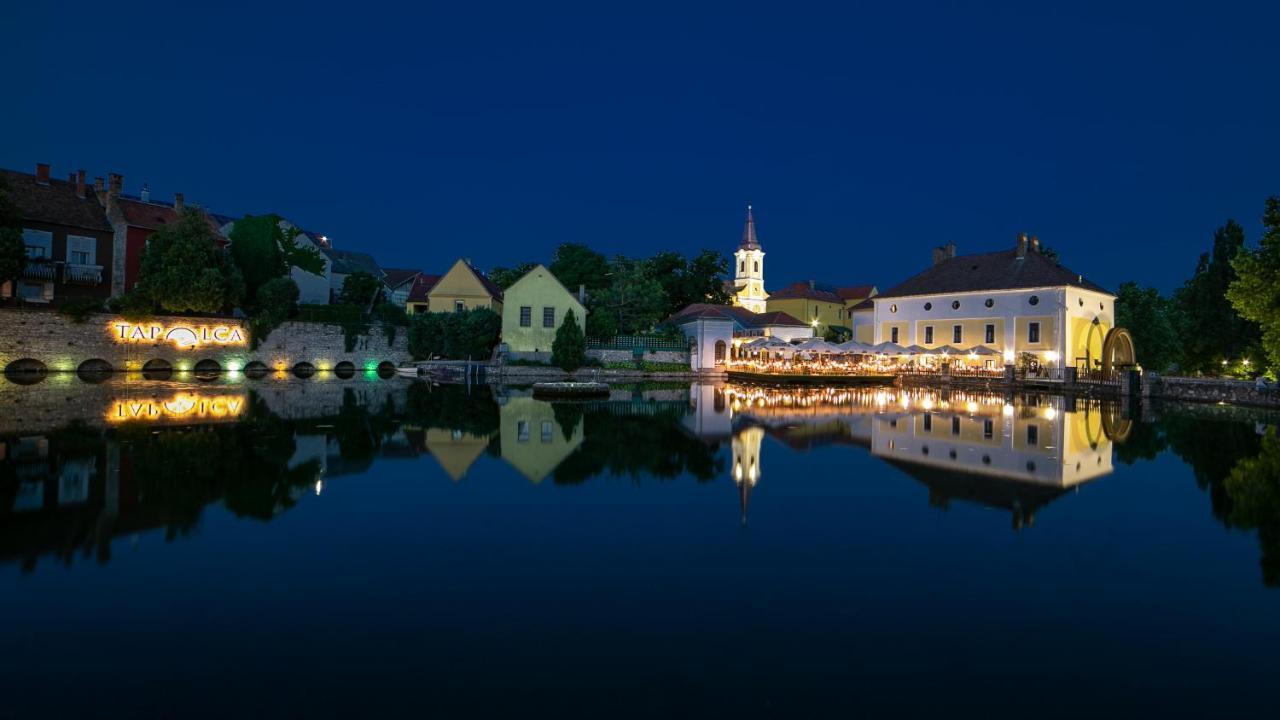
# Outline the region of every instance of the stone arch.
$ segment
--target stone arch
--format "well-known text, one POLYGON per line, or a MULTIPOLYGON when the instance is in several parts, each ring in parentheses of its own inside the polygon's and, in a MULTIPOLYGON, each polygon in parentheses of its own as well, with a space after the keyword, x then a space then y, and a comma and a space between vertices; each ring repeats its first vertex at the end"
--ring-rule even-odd
POLYGON ((246 376, 252 379, 259 379, 264 377, 270 373, 270 368, 264 363, 260 361, 252 361, 245 365, 243 372, 246 376))
POLYGON ((383 361, 377 365, 376 371, 379 377, 386 379, 395 376, 396 372, 396 365, 389 361, 383 361))
POLYGON ((23 358, 9 363, 4 370, 5 378, 14 384, 28 385, 35 384, 45 379, 48 373, 48 366, 43 362, 33 358, 23 358))
POLYGON ((211 359, 205 359, 197 362, 193 368, 196 378, 200 380, 213 380, 222 373, 222 366, 216 361, 211 359))
POLYGON ((167 380, 172 376, 173 368, 171 363, 162 359, 153 359, 146 362, 142 368, 142 372, 145 379, 152 380, 167 380))
POLYGON ((1107 333, 1103 342, 1102 357, 1102 366, 1103 378, 1109 380, 1114 378, 1118 372, 1122 372, 1133 367, 1137 364, 1135 345, 1131 335, 1127 329, 1118 327, 1112 329, 1107 333))
POLYGON ((81 363, 78 367, 76 372, 81 381, 94 383, 101 382, 109 377, 115 370, 108 361, 101 359, 89 359, 81 363))
POLYGON ((295 364, 292 369, 292 372, 296 377, 305 379, 314 376, 317 370, 316 366, 309 362, 302 361, 295 364))
POLYGON ((336 364, 333 369, 335 375, 342 379, 349 379, 355 376, 356 368, 353 362, 347 361, 343 361, 336 364))

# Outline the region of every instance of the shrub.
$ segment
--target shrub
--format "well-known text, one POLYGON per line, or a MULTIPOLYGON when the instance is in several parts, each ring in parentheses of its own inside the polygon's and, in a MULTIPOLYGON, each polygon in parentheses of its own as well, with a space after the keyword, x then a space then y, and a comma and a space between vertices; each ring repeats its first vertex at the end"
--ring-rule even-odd
POLYGON ((57 309, 58 314, 69 318, 73 323, 82 324, 87 321, 90 315, 103 309, 103 302, 96 298, 78 298, 63 302, 57 309))
POLYGON ((552 363, 568 372, 572 372, 583 366, 586 348, 585 337, 572 309, 567 312, 562 324, 557 330, 552 347, 552 363))

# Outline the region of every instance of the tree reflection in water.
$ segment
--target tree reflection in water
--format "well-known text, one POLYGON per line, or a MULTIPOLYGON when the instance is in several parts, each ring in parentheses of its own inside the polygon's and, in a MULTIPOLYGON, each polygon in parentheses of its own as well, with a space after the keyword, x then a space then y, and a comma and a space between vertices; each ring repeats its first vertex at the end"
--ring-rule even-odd
MULTIPOLYGON (((999 467, 1002 426, 1015 438, 1027 438, 1026 423, 1038 421, 1043 439, 1069 415, 1096 412, 1095 406, 1069 406, 1061 417, 1029 398, 1015 413, 1004 398, 941 397, 907 400, 876 389, 863 393, 811 391, 787 396, 733 388, 695 397, 699 391, 620 392, 607 401, 547 403, 530 398, 527 391, 415 384, 379 392, 344 390, 341 405, 322 416, 286 420, 270 410, 262 398, 250 392, 244 414, 236 422, 160 426, 137 422, 102 428, 80 421, 40 434, 0 439, 0 560, 20 559, 29 570, 39 555, 52 552, 69 564, 77 553, 108 562, 112 537, 161 527, 169 540, 188 535, 199 526, 205 506, 218 502, 239 517, 269 520, 295 506, 320 478, 365 472, 381 456, 440 452, 432 443, 455 443, 448 468, 456 481, 480 455, 502 458, 535 483, 548 475, 556 485, 576 485, 600 476, 738 482, 743 505, 758 477, 758 439, 739 480, 731 476, 732 444, 748 432, 770 437, 798 453, 824 445, 862 446, 917 477, 928 475, 931 494, 991 505, 994 490, 1007 490, 999 467), (935 464, 946 471, 947 484, 938 485, 935 464), (966 465, 973 457, 993 472, 966 465)), ((1256 531, 1261 549, 1262 578, 1267 585, 1280 586, 1280 438, 1273 427, 1260 436, 1252 422, 1205 419, 1203 411, 1178 409, 1153 422, 1134 422, 1112 446, 1114 461, 1131 466, 1172 452, 1189 466, 1197 484, 1208 493, 1212 514, 1227 527, 1256 531)), ((1058 441, 1087 436, 1077 450, 1087 458, 1103 439, 1096 423, 1086 418, 1058 441)), ((1036 505, 1028 503, 1026 482, 1020 481, 1012 504, 1027 517, 1036 505)), ((1054 498, 1065 489, 1042 488, 1054 498)))

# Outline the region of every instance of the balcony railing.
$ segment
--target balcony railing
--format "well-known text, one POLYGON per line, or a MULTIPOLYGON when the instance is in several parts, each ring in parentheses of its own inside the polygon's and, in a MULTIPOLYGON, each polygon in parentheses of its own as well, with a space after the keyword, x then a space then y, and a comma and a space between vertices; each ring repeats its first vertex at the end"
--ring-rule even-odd
POLYGON ((39 261, 28 261, 25 265, 23 271, 23 279, 48 282, 59 282, 72 285, 93 286, 101 285, 103 281, 103 266, 72 263, 57 261, 43 260, 39 261))
POLYGON ((69 284, 93 286, 102 284, 102 266, 66 263, 63 270, 63 282, 69 284))

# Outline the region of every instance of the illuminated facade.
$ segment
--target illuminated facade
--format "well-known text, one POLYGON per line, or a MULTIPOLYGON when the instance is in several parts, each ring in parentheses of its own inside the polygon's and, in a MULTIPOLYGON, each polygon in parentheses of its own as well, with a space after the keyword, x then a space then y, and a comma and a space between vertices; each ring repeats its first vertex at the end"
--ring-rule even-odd
POLYGON ((933 266, 873 299, 874 343, 893 342, 904 346, 915 345, 931 350, 948 346, 964 351, 983 346, 998 352, 979 361, 992 366, 1029 362, 1047 368, 1067 367, 1095 371, 1102 366, 1103 340, 1115 324, 1114 295, 1042 254, 1038 239, 1021 234, 1012 250, 956 257, 954 244, 935 250, 933 266))
POLYGON ((136 323, 117 319, 109 322, 108 327, 114 341, 118 343, 169 343, 180 349, 208 346, 242 346, 247 344, 247 332, 239 325, 213 324, 186 324, 136 323))
POLYGON ((741 242, 734 255, 735 275, 733 282, 733 305, 744 308, 754 313, 763 313, 767 311, 766 303, 768 296, 764 288, 764 252, 758 241, 751 206, 748 204, 746 221, 741 242))

